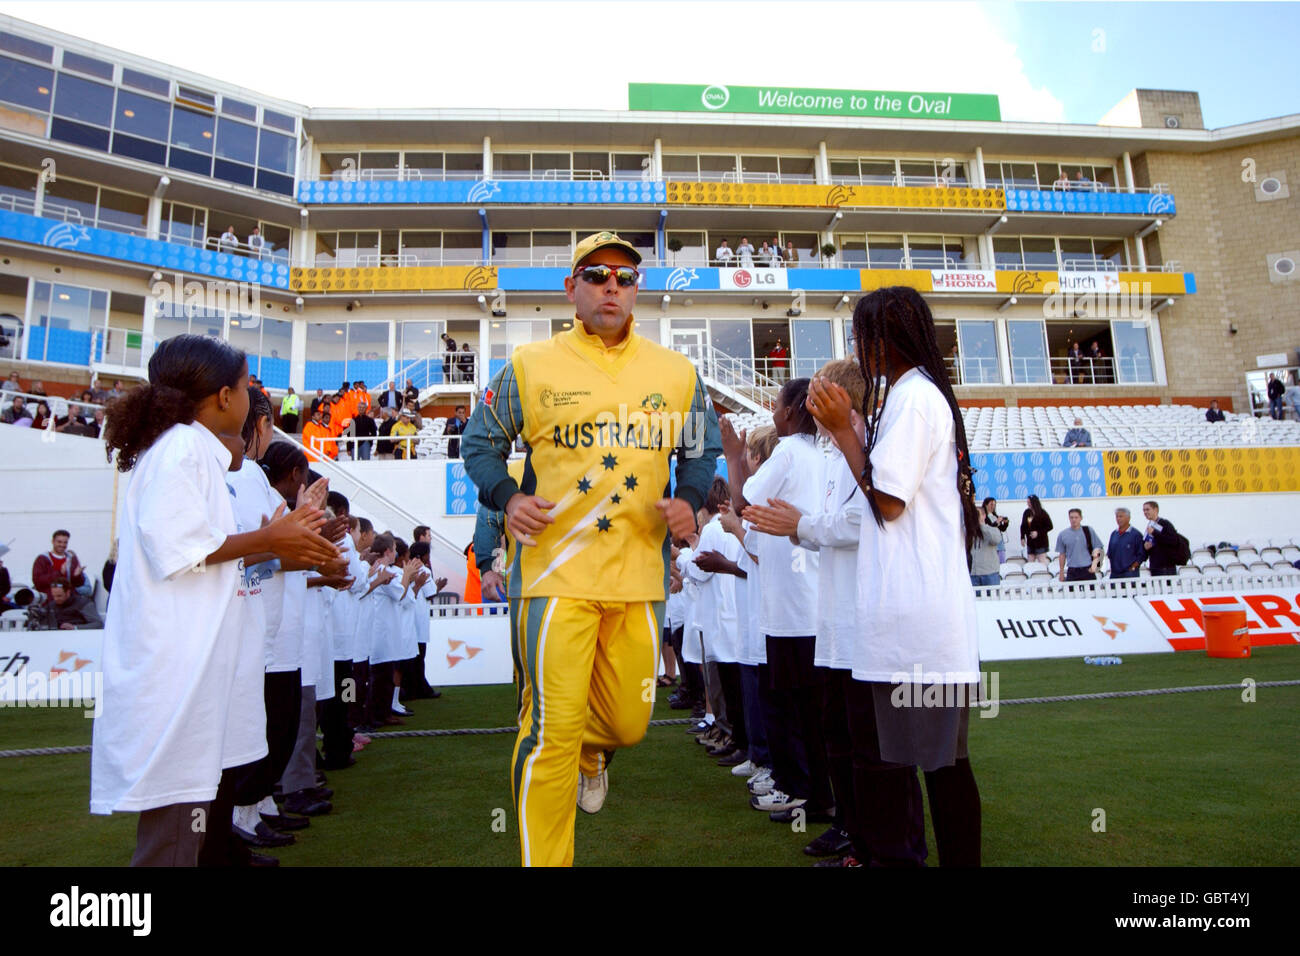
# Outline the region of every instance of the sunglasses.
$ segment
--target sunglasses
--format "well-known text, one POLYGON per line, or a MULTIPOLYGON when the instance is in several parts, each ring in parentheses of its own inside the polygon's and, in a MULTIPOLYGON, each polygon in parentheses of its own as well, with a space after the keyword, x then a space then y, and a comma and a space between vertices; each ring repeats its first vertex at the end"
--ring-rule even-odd
POLYGON ((603 285, 608 282, 611 275, 615 277, 618 285, 625 288, 637 285, 640 278, 640 272, 634 267, 612 267, 604 265, 591 265, 582 268, 573 274, 575 278, 580 278, 593 285, 603 285))

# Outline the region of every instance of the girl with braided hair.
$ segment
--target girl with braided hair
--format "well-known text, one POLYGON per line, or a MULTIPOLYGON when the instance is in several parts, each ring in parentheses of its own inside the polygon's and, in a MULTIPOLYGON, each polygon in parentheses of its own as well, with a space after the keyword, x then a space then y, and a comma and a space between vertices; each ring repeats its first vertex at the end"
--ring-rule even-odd
POLYGON ((965 559, 979 524, 965 430, 937 343, 932 313, 921 295, 909 287, 890 287, 865 295, 856 305, 852 319, 858 360, 868 383, 862 413, 868 424, 865 449, 850 426, 848 393, 834 383, 815 378, 809 389, 808 408, 835 440, 858 478, 872 515, 862 522, 858 561, 857 617, 859 621, 847 707, 853 746, 854 805, 846 820, 857 860, 874 865, 920 866, 926 855, 917 766, 924 770, 941 865, 979 865, 980 802, 967 751, 968 706, 980 676, 974 600, 965 559))

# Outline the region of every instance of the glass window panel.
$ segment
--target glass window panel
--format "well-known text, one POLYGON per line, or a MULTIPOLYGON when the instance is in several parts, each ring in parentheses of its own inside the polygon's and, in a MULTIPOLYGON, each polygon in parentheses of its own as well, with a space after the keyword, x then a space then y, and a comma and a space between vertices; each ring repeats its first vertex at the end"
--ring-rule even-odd
POLYGON ((936 164, 932 161, 900 161, 900 171, 904 179, 904 184, 910 186, 932 186, 936 184, 936 164))
POLYGON ((256 162, 258 130, 253 126, 222 117, 217 124, 216 156, 251 166, 256 162))
POLYGON ((347 347, 345 323, 309 323, 307 327, 304 385, 305 392, 304 401, 309 405, 315 389, 332 390, 337 388, 346 373, 346 361, 347 347))
POLYGON ((1111 240, 1097 239, 1094 244, 1097 256, 1102 260, 1111 263, 1118 269, 1126 268, 1125 243, 1123 239, 1115 239, 1111 240))
POLYGON ((447 265, 471 265, 480 264, 482 257, 482 236, 480 232, 472 231, 444 231, 442 237, 443 263, 447 265))
POLYGON ((387 360, 389 352, 389 322, 352 322, 348 324, 347 337, 348 341, 346 375, 349 382, 361 380, 368 385, 382 383, 388 375, 387 360))
POLYGON ((833 358, 832 341, 832 324, 830 320, 810 320, 802 319, 792 321, 793 377, 810 377, 827 362, 833 358))
POLYGON ((135 136, 162 142, 167 142, 170 116, 169 104, 159 100, 123 90, 118 92, 114 123, 115 130, 135 136))
POLYGON ((967 266, 967 260, 964 241, 959 237, 946 236, 944 240, 944 254, 950 261, 949 267, 961 268, 967 266))
POLYGON ((532 256, 535 264, 548 266, 567 267, 571 259, 571 236, 570 232, 548 231, 534 231, 532 235, 532 256))
POLYGON ((37 172, 6 166, 0 166, 0 208, 4 208, 30 211, 30 203, 34 202, 37 178, 37 172), (14 197, 7 201, 1 197, 14 197))
POLYGON ((268 109, 263 109, 263 125, 268 126, 291 133, 296 132, 296 125, 294 117, 268 109))
POLYGON ((271 172, 260 168, 257 172, 257 188, 268 191, 276 192, 285 195, 293 195, 293 177, 271 172))
POLYGON ((962 381, 968 384, 987 384, 1000 382, 995 324, 992 320, 958 321, 958 330, 962 368, 962 381))
POLYGON ((1058 267, 1055 240, 1049 237, 1022 237, 1021 241, 1024 255, 1025 269, 1054 270, 1058 267))
POLYGON ((856 183, 861 173, 857 160, 831 160, 830 165, 830 174, 833 181, 846 180, 856 183))
POLYGON ((367 151, 360 154, 359 168, 365 170, 394 170, 398 168, 400 160, 399 153, 392 151, 367 151))
POLYGON ((214 161, 213 176, 224 181, 252 187, 255 183, 255 168, 221 159, 214 161))
POLYGON ((811 157, 781 157, 779 161, 780 178, 783 182, 800 183, 815 183, 815 160, 811 157))
POLYGON ((131 233, 137 235, 145 235, 149 202, 147 198, 104 188, 100 189, 98 223, 100 227, 131 233))
POLYGON ((52 70, 6 57, 0 56, 0 100, 47 112, 50 110, 52 90, 54 85, 54 74, 52 70))
POLYGON ((414 262, 408 263, 415 265, 437 265, 441 263, 441 254, 442 248, 441 233, 437 231, 412 231, 408 230, 401 233, 401 252, 404 257, 414 257, 414 262))
POLYGON ((1094 167, 1093 176, 1095 181, 1107 187, 1111 190, 1115 190, 1117 183, 1116 176, 1114 167, 1094 167))
POLYGON ((439 152, 405 152, 404 157, 404 166, 409 178, 442 178, 444 167, 443 154, 439 152))
POLYGON ((48 311, 48 327, 65 329, 90 330, 91 290, 67 285, 54 285, 48 311))
POLYGON ((860 161, 859 166, 863 180, 866 184, 885 185, 890 185, 894 183, 896 174, 895 162, 891 160, 883 160, 865 159, 860 161))
MULTIPOLYGON (((443 322, 414 320, 400 322, 398 329, 399 353, 402 364, 414 361, 435 353, 441 353, 443 346, 440 338, 443 328, 443 322)), ((411 376, 420 388, 430 383, 427 381, 422 384, 409 371, 404 376, 399 368, 398 380, 411 376)))
POLYGON ((1002 172, 1000 163, 990 163, 986 162, 984 165, 984 173, 986 188, 1002 188, 1002 172))
POLYGON ((256 123, 257 109, 255 105, 236 100, 223 96, 221 109, 223 114, 247 120, 256 123))
POLYGON ((169 152, 168 161, 168 166, 174 168, 206 176, 211 176, 211 157, 173 147, 169 152))
POLYGON ((318 232, 316 234, 316 242, 315 263, 317 267, 330 267, 335 264, 337 257, 338 235, 333 232, 318 232))
POLYGON ((618 234, 636 248, 645 260, 653 260, 656 255, 656 235, 652 232, 636 232, 624 230, 618 234))
POLYGON ((65 50, 63 54, 63 68, 96 77, 111 82, 113 78, 114 66, 110 63, 96 59, 71 51, 65 50))
POLYGON ((839 266, 845 268, 868 268, 868 258, 865 237, 859 236, 854 238, 840 237, 839 248, 839 266))
POLYGON ((60 73, 57 82, 54 111, 57 116, 107 127, 111 124, 114 91, 112 87, 66 74, 60 73))
POLYGON ((586 178, 592 178, 592 173, 599 173, 601 178, 609 178, 610 155, 606 152, 574 152, 572 160, 575 177, 586 178))
POLYGON ((1059 239, 1061 264, 1062 268, 1068 270, 1075 269, 1091 271, 1096 269, 1097 263, 1093 254, 1092 243, 1091 239, 1063 237, 1059 239))
MULTIPOLYGON (((291 174, 294 168, 294 154, 292 138, 263 129, 260 132, 259 141, 258 166, 267 169, 286 174, 291 174)), ((397 164, 396 154, 390 154, 394 158, 386 168, 395 168, 397 164)))
POLYGON ((122 83, 127 86, 164 96, 170 96, 171 84, 168 80, 128 68, 123 68, 122 83))
POLYGON ((994 262, 996 268, 1019 269, 1023 267, 1023 263, 1019 239, 1012 237, 1000 237, 994 236, 993 241, 994 262))
POLYGON ((54 50, 52 46, 6 32, 0 32, 0 48, 33 59, 52 64, 54 50))
POLYGON ((647 154, 633 153, 631 154, 615 154, 613 158, 614 164, 613 178, 617 180, 630 180, 637 181, 648 178, 650 174, 650 161, 651 157, 647 154))
POLYGON ((666 181, 695 181, 699 176, 698 157, 691 155, 666 155, 662 157, 663 170, 666 181))
POLYGON ((736 175, 736 157, 732 155, 700 155, 699 160, 700 177, 701 181, 725 181, 734 180, 736 175))
POLYGON ((193 103, 202 104, 215 108, 216 99, 214 94, 199 90, 192 87, 178 86, 177 96, 193 103))
POLYGON ((1017 188, 1032 189, 1037 188, 1036 167, 1033 163, 1004 163, 1004 178, 1011 181, 1006 185, 1017 188))
POLYGON ((58 211, 56 218, 69 218, 70 221, 81 222, 87 225, 93 225, 95 221, 95 211, 97 199, 97 188, 91 185, 73 181, 58 177, 54 181, 46 183, 45 198, 47 213, 58 211), (67 210, 71 210, 74 214, 68 217, 63 214, 67 210))
POLYGON ((214 119, 211 115, 175 106, 173 110, 170 142, 174 145, 196 152, 210 154, 213 148, 213 137, 214 119))
POLYGON ((50 135, 51 139, 62 141, 98 150, 107 151, 110 137, 109 132, 104 129, 57 118, 51 120, 50 135))
POLYGON ((161 224, 162 238, 171 241, 192 245, 200 245, 205 231, 205 217, 202 211, 193 207, 177 203, 169 203, 165 205, 161 224))
POLYGON ((320 155, 320 173, 322 177, 342 178, 338 175, 346 169, 357 170, 360 156, 356 153, 339 153, 325 152, 320 155), (352 162, 345 164, 346 159, 352 162))
POLYGON ((548 178, 569 179, 572 175, 572 160, 569 153, 535 153, 532 158, 533 162, 533 178, 548 178))
POLYGON ((493 154, 493 167, 494 175, 506 178, 525 178, 531 173, 531 154, 493 154))
POLYGON ((1017 384, 1041 384, 1050 382, 1044 326, 1042 321, 1008 320, 1007 329, 1013 382, 1017 384))
POLYGON ((951 268, 952 264, 945 260, 943 237, 939 236, 908 236, 908 242, 912 269, 932 269, 951 268))
POLYGON ((260 369, 259 376, 266 387, 278 389, 289 388, 289 364, 293 322, 263 316, 260 357, 260 369))
POLYGON ((742 155, 741 160, 741 166, 742 174, 746 182, 770 183, 779 180, 779 158, 774 156, 742 155))
POLYGON ((681 242, 682 248, 674 253, 670 247, 667 251, 668 263, 673 266, 704 267, 708 265, 709 254, 704 233, 693 231, 668 231, 666 235, 666 241, 670 243, 675 239, 681 242))
POLYGON ((870 268, 904 268, 904 244, 902 235, 868 235, 867 242, 870 268))
POLYGON ((754 358, 752 328, 750 320, 723 320, 715 319, 710 321, 710 334, 712 346, 724 354, 742 360, 747 364, 752 363, 754 358))
POLYGON ((660 343, 661 325, 659 318, 647 319, 643 319, 639 318, 635 320, 636 333, 656 343, 660 343))
POLYGON ((820 254, 817 249, 819 242, 819 237, 814 233, 783 232, 780 236, 781 252, 787 268, 796 267, 814 267, 819 263, 820 254), (795 248, 793 258, 786 247, 787 243, 792 243, 795 248))
POLYGON ((231 345, 244 351, 247 355, 250 375, 260 376, 260 346, 263 321, 259 315, 237 315, 233 314, 229 317, 227 340, 231 345))
POLYGON ((1147 322, 1134 322, 1123 320, 1113 320, 1111 324, 1112 340, 1115 352, 1115 359, 1119 383, 1149 383, 1154 381, 1148 333, 1147 322))
POLYGON ((483 157, 481 152, 473 153, 461 153, 445 152, 444 157, 445 169, 449 174, 453 173, 460 178, 466 178, 466 174, 476 174, 481 176, 483 172, 483 157))
POLYGON ((529 232, 517 232, 493 231, 491 236, 492 264, 527 264, 531 256, 531 240, 529 232))
POLYGON ((1052 188, 1060 176, 1061 168, 1058 163, 1035 163, 1037 182, 1044 188, 1052 188))

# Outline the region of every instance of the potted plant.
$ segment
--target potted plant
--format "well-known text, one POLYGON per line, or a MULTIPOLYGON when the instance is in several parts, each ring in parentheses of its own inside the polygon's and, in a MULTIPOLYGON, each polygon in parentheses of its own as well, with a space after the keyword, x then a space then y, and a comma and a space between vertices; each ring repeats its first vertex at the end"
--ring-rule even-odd
POLYGON ((833 243, 827 242, 820 247, 820 251, 823 258, 827 261, 828 265, 832 262, 837 252, 837 248, 833 243))
POLYGON ((667 247, 673 255, 673 264, 675 267, 676 261, 676 254, 680 252, 684 246, 683 241, 678 237, 673 237, 668 239, 667 243, 667 247))

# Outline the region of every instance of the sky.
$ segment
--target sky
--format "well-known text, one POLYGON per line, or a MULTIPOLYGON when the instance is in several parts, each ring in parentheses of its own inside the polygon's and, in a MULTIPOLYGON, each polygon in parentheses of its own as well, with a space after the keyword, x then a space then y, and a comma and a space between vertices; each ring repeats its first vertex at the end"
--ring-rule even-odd
POLYGON ((1300 3, 1032 3, 826 2, 803 0, 568 2, 501 0, 466 2, 323 2, 316 0, 125 2, 0 2, 1 13, 229 82, 265 95, 314 107, 419 108, 626 109, 628 82, 752 85, 997 94, 1004 120, 1094 124, 1134 87, 1199 91, 1207 128, 1215 128, 1300 112, 1300 3), (275 38, 292 36, 293 50, 275 38))

